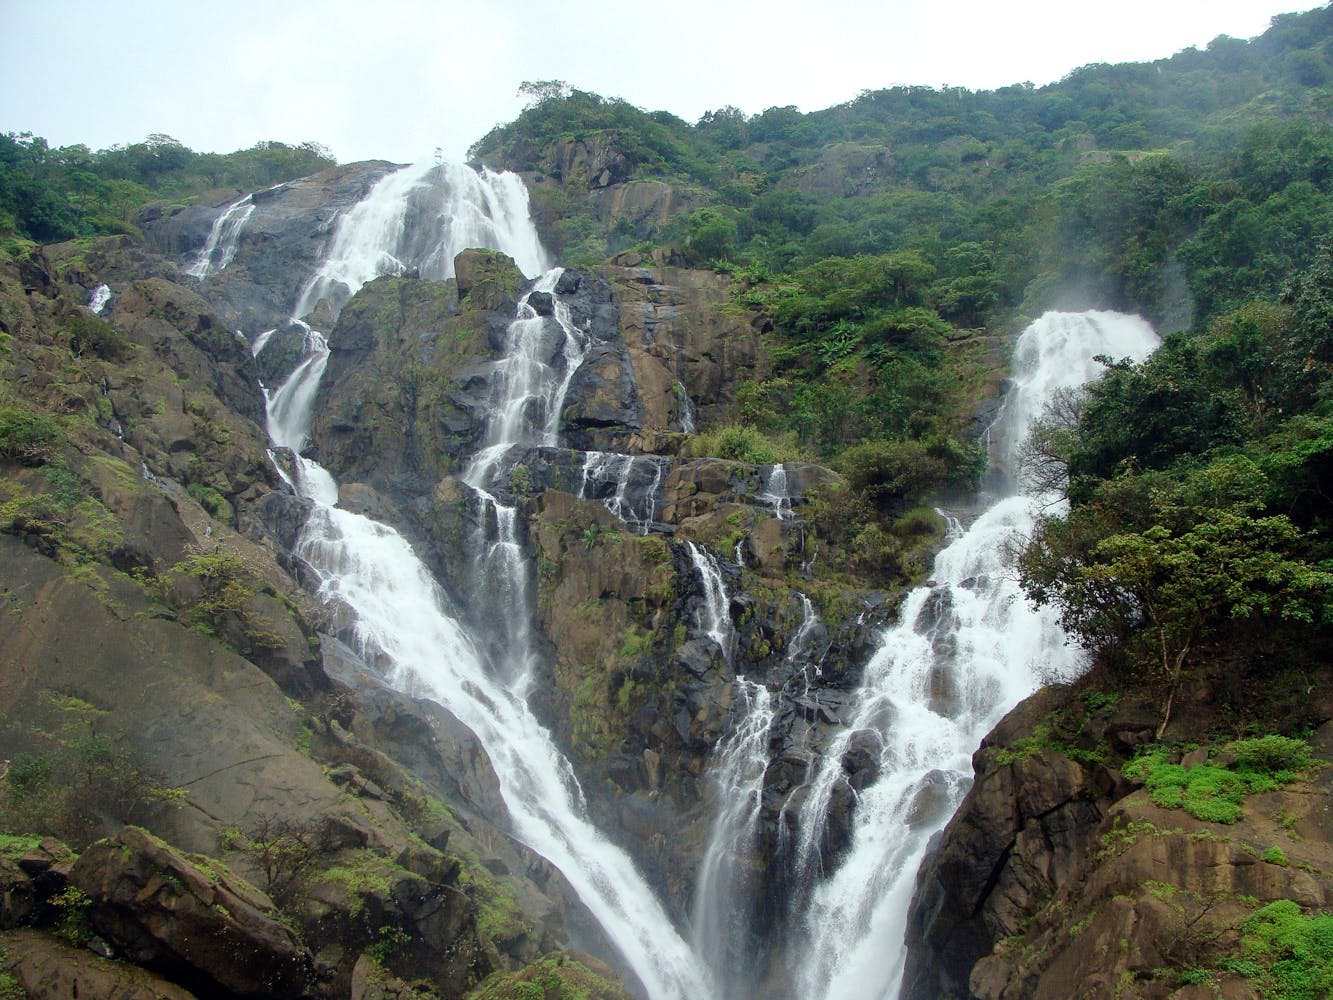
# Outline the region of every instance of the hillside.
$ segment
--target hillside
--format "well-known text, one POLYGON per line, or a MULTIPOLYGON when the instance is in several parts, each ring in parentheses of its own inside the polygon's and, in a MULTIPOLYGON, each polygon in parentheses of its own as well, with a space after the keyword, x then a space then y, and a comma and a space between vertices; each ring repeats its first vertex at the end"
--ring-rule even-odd
POLYGON ((982 92, 894 87, 821 112, 716 110, 694 124, 545 80, 525 112, 477 141, 473 164, 336 164, 314 143, 197 155, 165 135, 104 152, 0 135, 0 741, 0 997, 84 995, 407 998, 845 996, 850 986, 909 997, 1173 996, 1322 997, 1332 988, 1333 831, 1329 816, 1333 333, 1333 10, 1325 8, 1150 64, 1084 67, 1053 85, 982 92), (1095 344, 1076 360, 1028 359, 1030 344, 1095 344), (996 516, 1009 534, 978 538, 996 516))

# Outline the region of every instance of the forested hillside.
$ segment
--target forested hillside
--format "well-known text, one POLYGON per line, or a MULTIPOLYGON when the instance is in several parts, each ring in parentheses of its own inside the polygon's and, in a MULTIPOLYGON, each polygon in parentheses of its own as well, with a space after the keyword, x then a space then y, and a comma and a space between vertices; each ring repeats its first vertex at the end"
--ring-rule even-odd
MULTIPOLYGON (((1280 17, 1256 40, 1223 38, 1151 63, 1086 66, 1045 87, 877 89, 824 111, 715 109, 693 124, 554 80, 526 83, 527 109, 478 140, 464 165, 337 164, 317 142, 197 154, 166 135, 102 151, 0 134, 0 613, 0 844, 0 999, 74 987, 135 995, 512 1000, 537 996, 665 997, 814 996, 802 974, 815 899, 851 852, 878 780, 891 770, 896 709, 865 716, 862 686, 909 596, 935 586, 931 557, 999 488, 986 448, 1017 383, 1010 356, 1019 333, 1046 310, 1110 309, 1148 317, 1163 343, 1146 361, 1100 356, 1100 381, 1058 392, 1020 449, 1029 491, 1048 502, 1002 572, 982 568, 923 597, 924 647, 952 653, 959 604, 1003 574, 1089 654, 1086 673, 1026 699, 981 744, 974 786, 930 770, 900 812, 912 837, 963 803, 930 850, 907 922, 903 997, 1065 998, 1075 982, 1112 997, 1327 997, 1333 990, 1333 811, 1333 533, 1333 6, 1280 17), (514 704, 479 674, 433 688, 368 637, 356 592, 331 590, 337 532, 357 517, 420 559, 423 600, 449 625, 420 644, 518 681, 514 704), (482 185, 490 206, 529 204, 532 220, 455 247, 431 229, 482 185), (516 817, 511 777, 529 790, 575 794, 533 812, 576 816, 549 844, 516 817), (346 249, 343 222, 374 216, 397 190, 398 243, 346 249), (304 395, 305 425, 270 406, 314 370, 304 395), (586 886, 618 886, 632 903, 607 918, 586 886), (625 880, 569 866, 623 850, 625 880), (497 732, 558 761, 543 779, 497 732), (515 397, 517 363, 551 384, 515 397), (346 519, 309 482, 313 458, 346 519), (749 825, 720 856, 724 819, 749 825), (513 710, 490 730, 480 705, 513 710)), ((964 683, 936 668, 920 702, 942 718, 965 700, 964 683)))

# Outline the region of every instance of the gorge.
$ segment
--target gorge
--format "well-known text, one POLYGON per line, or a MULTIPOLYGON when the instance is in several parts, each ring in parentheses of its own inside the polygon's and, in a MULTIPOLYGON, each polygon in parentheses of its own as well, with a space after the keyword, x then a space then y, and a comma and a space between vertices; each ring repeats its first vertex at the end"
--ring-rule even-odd
MULTIPOLYGON (((1052 95, 959 94, 946 123, 901 112, 931 95, 884 91, 803 121, 833 131, 806 150, 768 114, 733 123, 750 138, 713 138, 725 115, 691 127, 587 94, 553 92, 479 142, 475 164, 313 163, 156 201, 134 215, 134 231, 0 246, 0 590, 0 994, 405 998, 931 998, 1323 996, 1320 920, 1333 901, 1329 760, 1328 376, 1333 266, 1281 205, 1323 218, 1325 125, 1262 134, 1283 151, 1281 178, 1254 139, 1235 166, 1051 139, 1039 168, 1003 178, 992 161, 910 133, 925 123, 984 131, 981 110, 1052 95), (1222 267, 1245 247, 1294 247, 1280 288, 1270 256, 1222 267), (963 225, 963 192, 988 198, 963 225)), ((1221 131, 1265 104, 1237 96, 1208 120, 1221 131)), ((1312 109, 1321 86, 1283 83, 1274 93, 1312 109)), ((1152 79, 1196 72, 1179 56, 1152 79)), ((1281 45, 1307 52, 1292 21, 1281 45)))

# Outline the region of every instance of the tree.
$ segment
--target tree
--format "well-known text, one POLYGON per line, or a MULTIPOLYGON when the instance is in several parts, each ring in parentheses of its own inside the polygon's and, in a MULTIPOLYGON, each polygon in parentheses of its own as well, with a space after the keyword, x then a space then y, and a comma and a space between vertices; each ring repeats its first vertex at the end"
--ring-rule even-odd
POLYGON ((1241 646, 1289 626, 1317 628, 1333 622, 1333 574, 1303 559, 1307 537, 1285 516, 1255 517, 1245 506, 1182 508, 1179 494, 1170 499, 1176 506, 1148 512, 1149 526, 1103 534, 1095 509, 1044 522, 1019 560, 1023 588, 1033 600, 1057 606, 1063 627, 1088 647, 1098 648, 1130 640, 1133 661, 1154 673, 1164 689, 1158 739, 1169 723, 1174 700, 1191 653, 1203 641, 1225 638, 1241 646), (1154 521, 1189 520, 1189 526, 1179 530, 1154 521))

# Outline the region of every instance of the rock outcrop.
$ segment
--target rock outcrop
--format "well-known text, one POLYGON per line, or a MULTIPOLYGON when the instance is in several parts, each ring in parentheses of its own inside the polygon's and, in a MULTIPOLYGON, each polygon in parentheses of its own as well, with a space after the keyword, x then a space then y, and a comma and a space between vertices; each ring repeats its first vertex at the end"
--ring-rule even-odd
MULTIPOLYGON (((1117 704, 1068 687, 1047 688, 1013 710, 987 738, 974 757, 977 780, 921 871, 910 919, 904 997, 1054 1000, 1082 990, 1096 996, 1185 997, 1182 975, 1190 970, 1220 968, 1207 976, 1225 996, 1256 996, 1226 960, 1237 952, 1241 925, 1262 904, 1289 899, 1308 909, 1323 909, 1333 902, 1333 827, 1329 821, 1327 771, 1311 772, 1293 784, 1246 798, 1243 817, 1231 824, 1204 821, 1181 809, 1158 806, 1139 783, 1125 779, 1119 766, 1154 737, 1154 707, 1130 698, 1117 704)), ((1328 760, 1333 728, 1325 724, 1314 740, 1317 753, 1328 760)), ((1191 766, 1209 758, 1207 748, 1190 753, 1184 763, 1191 766)))
POLYGON ((314 961, 293 931, 283 923, 272 901, 216 863, 200 856, 188 857, 138 828, 128 827, 115 837, 94 844, 84 851, 70 873, 70 883, 90 900, 88 918, 92 930, 110 944, 114 954, 193 986, 196 993, 224 992, 241 997, 286 998, 306 995, 314 984, 314 961))

